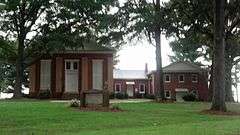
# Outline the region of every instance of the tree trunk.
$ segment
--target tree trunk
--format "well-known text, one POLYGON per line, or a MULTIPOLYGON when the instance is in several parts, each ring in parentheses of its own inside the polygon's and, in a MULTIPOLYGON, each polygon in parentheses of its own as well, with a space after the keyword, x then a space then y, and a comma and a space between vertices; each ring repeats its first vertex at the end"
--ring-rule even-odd
POLYGON ((155 87, 156 91, 156 98, 159 99, 164 100, 165 98, 164 90, 163 75, 162 64, 161 47, 161 27, 159 22, 160 14, 160 0, 156 0, 155 11, 156 12, 155 17, 155 29, 154 33, 156 46, 156 89, 155 87))
POLYGON ((22 38, 20 37, 18 41, 18 53, 17 51, 18 56, 16 62, 16 72, 15 85, 13 98, 21 98, 22 96, 22 92, 20 91, 22 91, 23 75, 24 74, 23 71, 24 73, 23 66, 23 61, 24 45, 24 38, 22 38))
POLYGON ((232 73, 232 69, 233 67, 232 62, 233 64, 232 60, 231 60, 227 58, 225 60, 225 74, 226 72, 225 77, 225 100, 229 102, 234 102, 234 100, 232 90, 232 75, 231 77, 232 73))
POLYGON ((214 55, 213 80, 213 97, 211 110, 220 111, 227 111, 225 101, 225 57, 224 58, 225 52, 225 40, 224 35, 225 37, 224 30, 224 14, 225 4, 225 0, 215 0, 214 7, 215 5, 214 12, 214 47, 213 51, 214 55))
POLYGON ((163 76, 162 64, 161 51, 161 33, 160 31, 156 31, 155 34, 156 50, 156 63, 157 67, 156 74, 156 88, 155 88, 157 91, 157 97, 160 98, 162 99, 160 100, 164 100, 165 98, 164 91, 163 76))

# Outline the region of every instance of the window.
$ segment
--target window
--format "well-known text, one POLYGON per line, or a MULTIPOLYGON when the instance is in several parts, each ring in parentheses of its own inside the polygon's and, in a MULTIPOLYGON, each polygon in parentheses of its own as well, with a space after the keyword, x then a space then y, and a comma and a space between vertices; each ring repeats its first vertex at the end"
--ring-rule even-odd
POLYGON ((66 63, 66 69, 71 69, 71 62, 69 61, 67 62, 66 63))
POLYGON ((138 93, 145 93, 145 84, 140 84, 139 86, 140 92, 138 93))
POLYGON ((184 82, 184 75, 179 75, 179 77, 178 78, 180 83, 184 82))
POLYGON ((198 83, 198 78, 196 74, 193 74, 192 77, 192 82, 196 83, 197 81, 198 83))
POLYGON ((103 88, 103 60, 93 60, 92 63, 92 79, 93 77, 92 82, 92 87, 93 89, 102 90, 103 88))
POLYGON ((78 62, 74 62, 73 65, 73 69, 76 70, 78 69, 78 62))
POLYGON ((170 75, 165 75, 165 82, 170 82, 171 80, 170 75))
POLYGON ((169 90, 165 90, 165 98, 170 99, 171 97, 171 92, 169 90))
POLYGON ((51 85, 51 60, 41 60, 40 69, 41 67, 40 72, 40 88, 41 90, 45 90, 50 89, 51 85))
POLYGON ((121 92, 121 85, 122 84, 118 83, 116 84, 115 85, 115 92, 117 93, 121 92))
POLYGON ((67 60, 65 63, 65 69, 68 70, 78 70, 78 60, 67 60))

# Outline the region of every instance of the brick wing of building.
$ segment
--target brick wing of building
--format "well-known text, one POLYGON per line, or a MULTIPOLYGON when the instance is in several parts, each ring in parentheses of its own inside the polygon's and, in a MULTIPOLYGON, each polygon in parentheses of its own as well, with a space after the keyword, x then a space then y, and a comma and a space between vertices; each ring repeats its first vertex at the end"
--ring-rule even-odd
POLYGON ((113 91, 113 54, 114 50, 105 47, 99 46, 93 43, 88 44, 84 45, 84 48, 72 49, 67 49, 66 51, 62 52, 55 53, 51 56, 46 56, 39 59, 32 63, 29 69, 30 89, 29 93, 31 97, 38 97, 40 93, 46 91, 50 91, 50 98, 68 98, 79 97, 82 90, 83 91, 92 89, 101 90, 107 82, 108 90, 113 91))
MULTIPOLYGON (((163 68, 163 73, 164 73, 163 77, 164 81, 164 85, 165 97, 171 99, 178 100, 176 101, 180 101, 182 100, 182 96, 186 95, 188 93, 192 93, 196 94, 199 100, 207 101, 209 96, 208 85, 208 72, 200 67, 194 64, 187 62, 175 62, 163 68)), ((155 86, 156 82, 155 78, 157 72, 153 71, 152 72, 148 74, 148 76, 150 80, 150 86, 151 86, 148 92, 149 93, 154 95, 156 91, 155 86)))
POLYGON ((149 84, 147 76, 147 72, 143 70, 120 70, 116 69, 115 71, 114 69, 114 89, 115 93, 124 93, 128 94, 128 96, 133 98, 134 97, 138 97, 138 95, 145 95, 148 90, 149 84))
MULTIPOLYGON (((196 94, 199 100, 207 101, 209 97, 208 84, 208 72, 200 67, 194 64, 187 62, 175 62, 163 68, 164 88, 166 98, 174 100, 181 101, 183 96, 189 93, 193 93, 196 94)), ((126 93, 130 97, 136 98, 139 94, 142 95, 156 95, 156 72, 152 70, 149 74, 146 65, 145 70, 114 70, 114 89, 115 93, 126 93)))

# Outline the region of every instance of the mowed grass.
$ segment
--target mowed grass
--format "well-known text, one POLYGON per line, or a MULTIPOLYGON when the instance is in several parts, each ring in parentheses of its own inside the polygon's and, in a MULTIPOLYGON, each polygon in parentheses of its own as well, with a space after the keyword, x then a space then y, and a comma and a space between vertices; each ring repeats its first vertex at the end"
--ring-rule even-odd
MULTIPOLYGON (((208 108, 210 104, 206 103, 174 103, 164 104, 147 102, 149 103, 129 103, 115 104, 124 110, 124 112, 82 112, 76 109, 69 108, 67 103, 52 103, 48 101, 33 101, 0 101, 0 135, 116 135, 120 134, 125 135, 238 135, 240 132, 240 116, 214 116, 201 114, 200 111, 208 108)), ((240 110, 240 106, 235 104, 230 106, 231 109, 240 110)))

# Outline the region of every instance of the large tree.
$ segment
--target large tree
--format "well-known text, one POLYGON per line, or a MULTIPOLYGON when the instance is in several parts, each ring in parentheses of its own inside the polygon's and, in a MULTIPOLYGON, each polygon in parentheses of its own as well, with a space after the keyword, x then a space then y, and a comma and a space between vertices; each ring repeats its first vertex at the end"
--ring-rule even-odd
POLYGON ((112 42, 118 43, 122 41, 121 37, 122 33, 115 28, 119 24, 113 19, 115 15, 109 14, 110 8, 117 4, 116 0, 91 0, 87 1, 77 0, 51 0, 53 1, 45 0, 7 0, 9 1, 2 0, 4 7, 1 11, 1 27, 0 31, 3 33, 4 39, 14 41, 17 45, 16 58, 15 62, 16 72, 14 96, 16 98, 20 98, 23 80, 24 71, 33 58, 40 57, 44 54, 56 51, 60 49, 64 50, 67 47, 83 47, 82 43, 92 39, 96 40, 99 44, 108 44, 112 42))
POLYGON ((0 1, 6 6, 1 11, 1 32, 4 32, 6 40, 11 40, 17 44, 17 56, 15 64, 16 68, 16 72, 14 96, 16 98, 20 98, 21 96, 22 85, 23 81, 24 71, 24 51, 28 46, 29 41, 31 40, 30 36, 35 35, 43 25, 39 22, 38 23, 39 18, 43 16, 43 14, 46 14, 47 9, 51 4, 49 1, 45 0, 7 0, 9 1, 2 0, 4 1, 0 1))
POLYGON ((130 39, 135 39, 139 40, 146 39, 153 45, 156 47, 156 88, 155 86, 156 92, 156 98, 164 100, 165 99, 164 95, 163 76, 162 64, 161 49, 161 35, 163 31, 163 27, 162 26, 164 22, 163 15, 161 11, 161 1, 159 0, 147 1, 149 0, 129 0, 124 3, 124 6, 121 7, 119 11, 119 15, 120 15, 123 22, 121 23, 125 32, 123 33, 130 37, 130 39))
MULTIPOLYGON (((164 7, 164 11, 166 15, 165 19, 166 19, 169 25, 166 25, 167 31, 168 36, 174 36, 178 40, 184 39, 190 41, 195 40, 192 43, 199 45, 199 48, 205 47, 206 51, 204 55, 206 59, 212 61, 213 57, 213 53, 214 35, 213 31, 214 29, 214 13, 212 9, 214 4, 212 0, 203 1, 199 0, 190 0, 192 1, 184 0, 179 1, 177 0, 170 0, 164 7)), ((226 101, 233 101, 231 79, 231 74, 232 66, 239 61, 240 51, 239 36, 240 28, 239 30, 240 24, 239 17, 240 9, 240 5, 237 0, 233 0, 227 3, 225 20, 229 21, 225 21, 226 41, 226 45, 225 47, 226 53, 225 57, 226 61, 225 66, 226 74, 225 79, 226 77, 226 101)))
POLYGON ((180 39, 170 42, 170 47, 171 47, 174 54, 173 55, 169 55, 170 59, 172 62, 181 61, 186 61, 197 64, 197 65, 201 66, 203 62, 199 61, 199 58, 205 59, 205 54, 206 48, 203 47, 203 45, 201 49, 199 43, 197 43, 191 39, 185 38, 184 39, 180 39))
POLYGON ((225 24, 224 26, 225 20, 225 0, 215 0, 214 3, 214 38, 213 57, 213 82, 213 97, 211 110, 221 111, 225 111, 227 110, 225 102, 225 62, 224 64, 225 58, 225 28, 224 30, 225 24))

